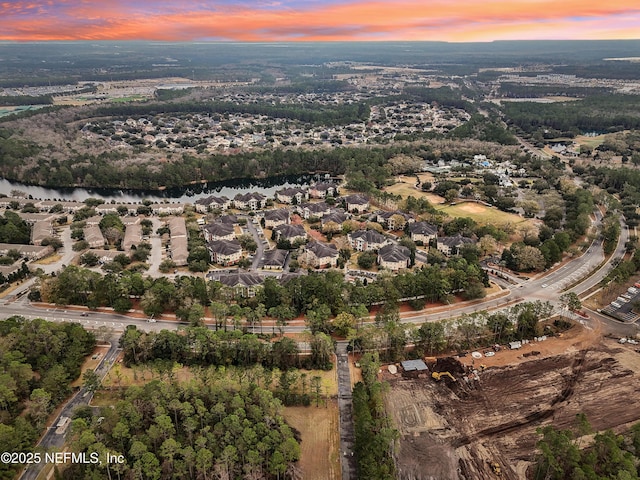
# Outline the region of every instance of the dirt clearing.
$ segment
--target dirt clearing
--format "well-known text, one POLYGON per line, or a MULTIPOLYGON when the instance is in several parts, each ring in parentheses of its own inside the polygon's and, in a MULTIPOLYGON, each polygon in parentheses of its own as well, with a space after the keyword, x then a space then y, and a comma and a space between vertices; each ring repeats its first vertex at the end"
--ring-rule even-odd
MULTIPOLYGON (((500 352, 494 357, 476 360, 476 374, 467 357, 462 358, 465 363, 439 365, 435 370, 445 367, 455 375, 456 381, 445 378, 437 382, 429 376, 416 379, 405 379, 398 375, 389 381, 391 387, 386 399, 388 408, 401 435, 398 457, 399 479, 484 479, 497 478, 517 480, 526 478, 526 471, 534 458, 538 436, 535 429, 550 424, 562 429, 573 427, 576 414, 584 412, 595 431, 624 429, 640 419, 640 354, 628 346, 623 346, 608 338, 592 344, 589 337, 573 332, 574 338, 568 339, 565 352, 544 356, 554 349, 543 351, 530 343, 530 350, 540 354, 523 356, 528 351, 500 352), (497 477, 490 465, 497 461, 502 471, 502 477, 497 477), (490 363, 502 353, 515 353, 515 357, 502 356, 502 362, 490 363), (484 370, 480 369, 479 363, 491 364, 484 370), (514 363, 506 362, 509 357, 514 363)), ((458 362, 457 357, 450 357, 449 362, 458 362)))
POLYGON ((308 480, 341 480, 341 470, 339 452, 338 406, 335 400, 330 400, 325 407, 287 407, 283 409, 283 415, 288 424, 300 432, 302 441, 301 446, 301 458, 297 465, 301 471, 301 478, 308 480))

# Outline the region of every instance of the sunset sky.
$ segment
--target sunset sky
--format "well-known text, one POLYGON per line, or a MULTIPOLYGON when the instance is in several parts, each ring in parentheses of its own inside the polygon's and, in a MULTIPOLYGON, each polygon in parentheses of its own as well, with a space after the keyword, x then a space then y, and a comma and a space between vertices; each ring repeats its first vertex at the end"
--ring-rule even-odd
POLYGON ((146 0, 0 0, 0 40, 19 41, 70 40, 255 41, 370 41, 381 40, 450 41, 455 42, 518 39, 640 39, 640 2, 636 0, 387 0, 372 1, 352 0, 208 0, 186 1, 146 0))

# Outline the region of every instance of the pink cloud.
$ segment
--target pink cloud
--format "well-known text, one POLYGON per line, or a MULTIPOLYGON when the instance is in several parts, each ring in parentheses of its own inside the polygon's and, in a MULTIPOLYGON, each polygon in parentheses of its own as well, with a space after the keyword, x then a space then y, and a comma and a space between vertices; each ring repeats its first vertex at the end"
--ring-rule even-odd
POLYGON ((570 0, 562 2, 548 0, 490 1, 466 0, 454 2, 446 0, 358 1, 349 3, 321 5, 314 3, 304 8, 279 7, 279 2, 263 1, 257 8, 208 2, 125 2, 121 0, 106 0, 99 3, 93 1, 71 2, 0 2, 0 15, 4 18, 0 28, 0 40, 140 39, 185 41, 206 39, 243 41, 334 40, 430 40, 463 41, 506 39, 558 38, 638 38, 638 30, 626 18, 639 25, 640 11, 635 0, 613 0, 605 2, 570 0))

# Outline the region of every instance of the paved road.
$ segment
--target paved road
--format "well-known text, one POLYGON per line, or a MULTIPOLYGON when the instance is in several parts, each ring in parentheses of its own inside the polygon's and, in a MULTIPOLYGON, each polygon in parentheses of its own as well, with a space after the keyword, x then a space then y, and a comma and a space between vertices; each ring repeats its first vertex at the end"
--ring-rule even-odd
MULTIPOLYGON (((59 414, 52 423, 53 426, 49 427, 35 449, 41 453, 59 451, 64 444, 66 431, 69 427, 59 430, 56 428, 57 424, 62 417, 66 417, 71 418, 74 410, 80 406, 87 405, 94 396, 82 387, 69 399, 59 414)), ((111 344, 109 349, 96 369, 96 373, 103 379, 115 361, 120 352, 118 345, 118 336, 111 338, 111 344)), ((19 478, 22 480, 35 480, 38 476, 40 472, 46 465, 43 459, 39 464, 33 464, 27 467, 19 478)))
POLYGON ((251 269, 256 270, 260 268, 261 264, 264 254, 265 249, 265 245, 258 232, 258 227, 252 221, 252 217, 246 217, 247 221, 246 228, 253 237, 257 245, 257 247, 252 263, 251 269))
POLYGON ((151 252, 150 258, 148 259, 149 267, 147 274, 153 278, 157 278, 165 275, 159 271, 160 264, 162 261, 162 250, 161 237, 156 232, 163 224, 159 218, 155 217, 150 217, 153 224, 153 229, 150 236, 151 252))
POLYGON ((338 386, 339 426, 342 475, 342 480, 357 479, 356 458, 354 452, 355 434, 354 430, 351 383, 349 365, 349 361, 347 351, 348 341, 338 341, 336 347, 338 386))

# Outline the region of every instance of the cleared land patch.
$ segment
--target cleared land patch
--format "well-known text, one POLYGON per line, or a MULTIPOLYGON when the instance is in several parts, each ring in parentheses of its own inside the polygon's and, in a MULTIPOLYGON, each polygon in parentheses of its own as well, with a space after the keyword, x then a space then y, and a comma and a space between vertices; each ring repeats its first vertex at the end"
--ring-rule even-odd
POLYGON ((494 207, 474 202, 462 202, 452 205, 436 205, 437 209, 453 217, 469 217, 479 223, 484 224, 502 225, 509 224, 513 225, 524 224, 529 221, 516 214, 501 211, 494 207))
POLYGON ((528 357, 527 361, 501 366, 494 366, 475 374, 459 362, 445 367, 457 377, 455 382, 447 379, 437 382, 430 378, 407 379, 396 376, 389 381, 391 386, 385 402, 401 434, 398 462, 401 479, 444 479, 497 478, 490 464, 497 461, 502 471, 501 478, 515 480, 526 478, 526 471, 533 461, 537 439, 536 428, 549 424, 561 429, 573 427, 576 414, 584 412, 595 431, 626 429, 640 418, 640 354, 607 338, 589 348, 545 357, 541 355, 528 357))
POLYGON ((283 409, 283 415, 287 422, 301 434, 301 458, 298 464, 302 478, 312 480, 339 480, 341 476, 341 470, 339 452, 338 417, 338 408, 336 400, 330 400, 325 407, 287 407, 283 409))

